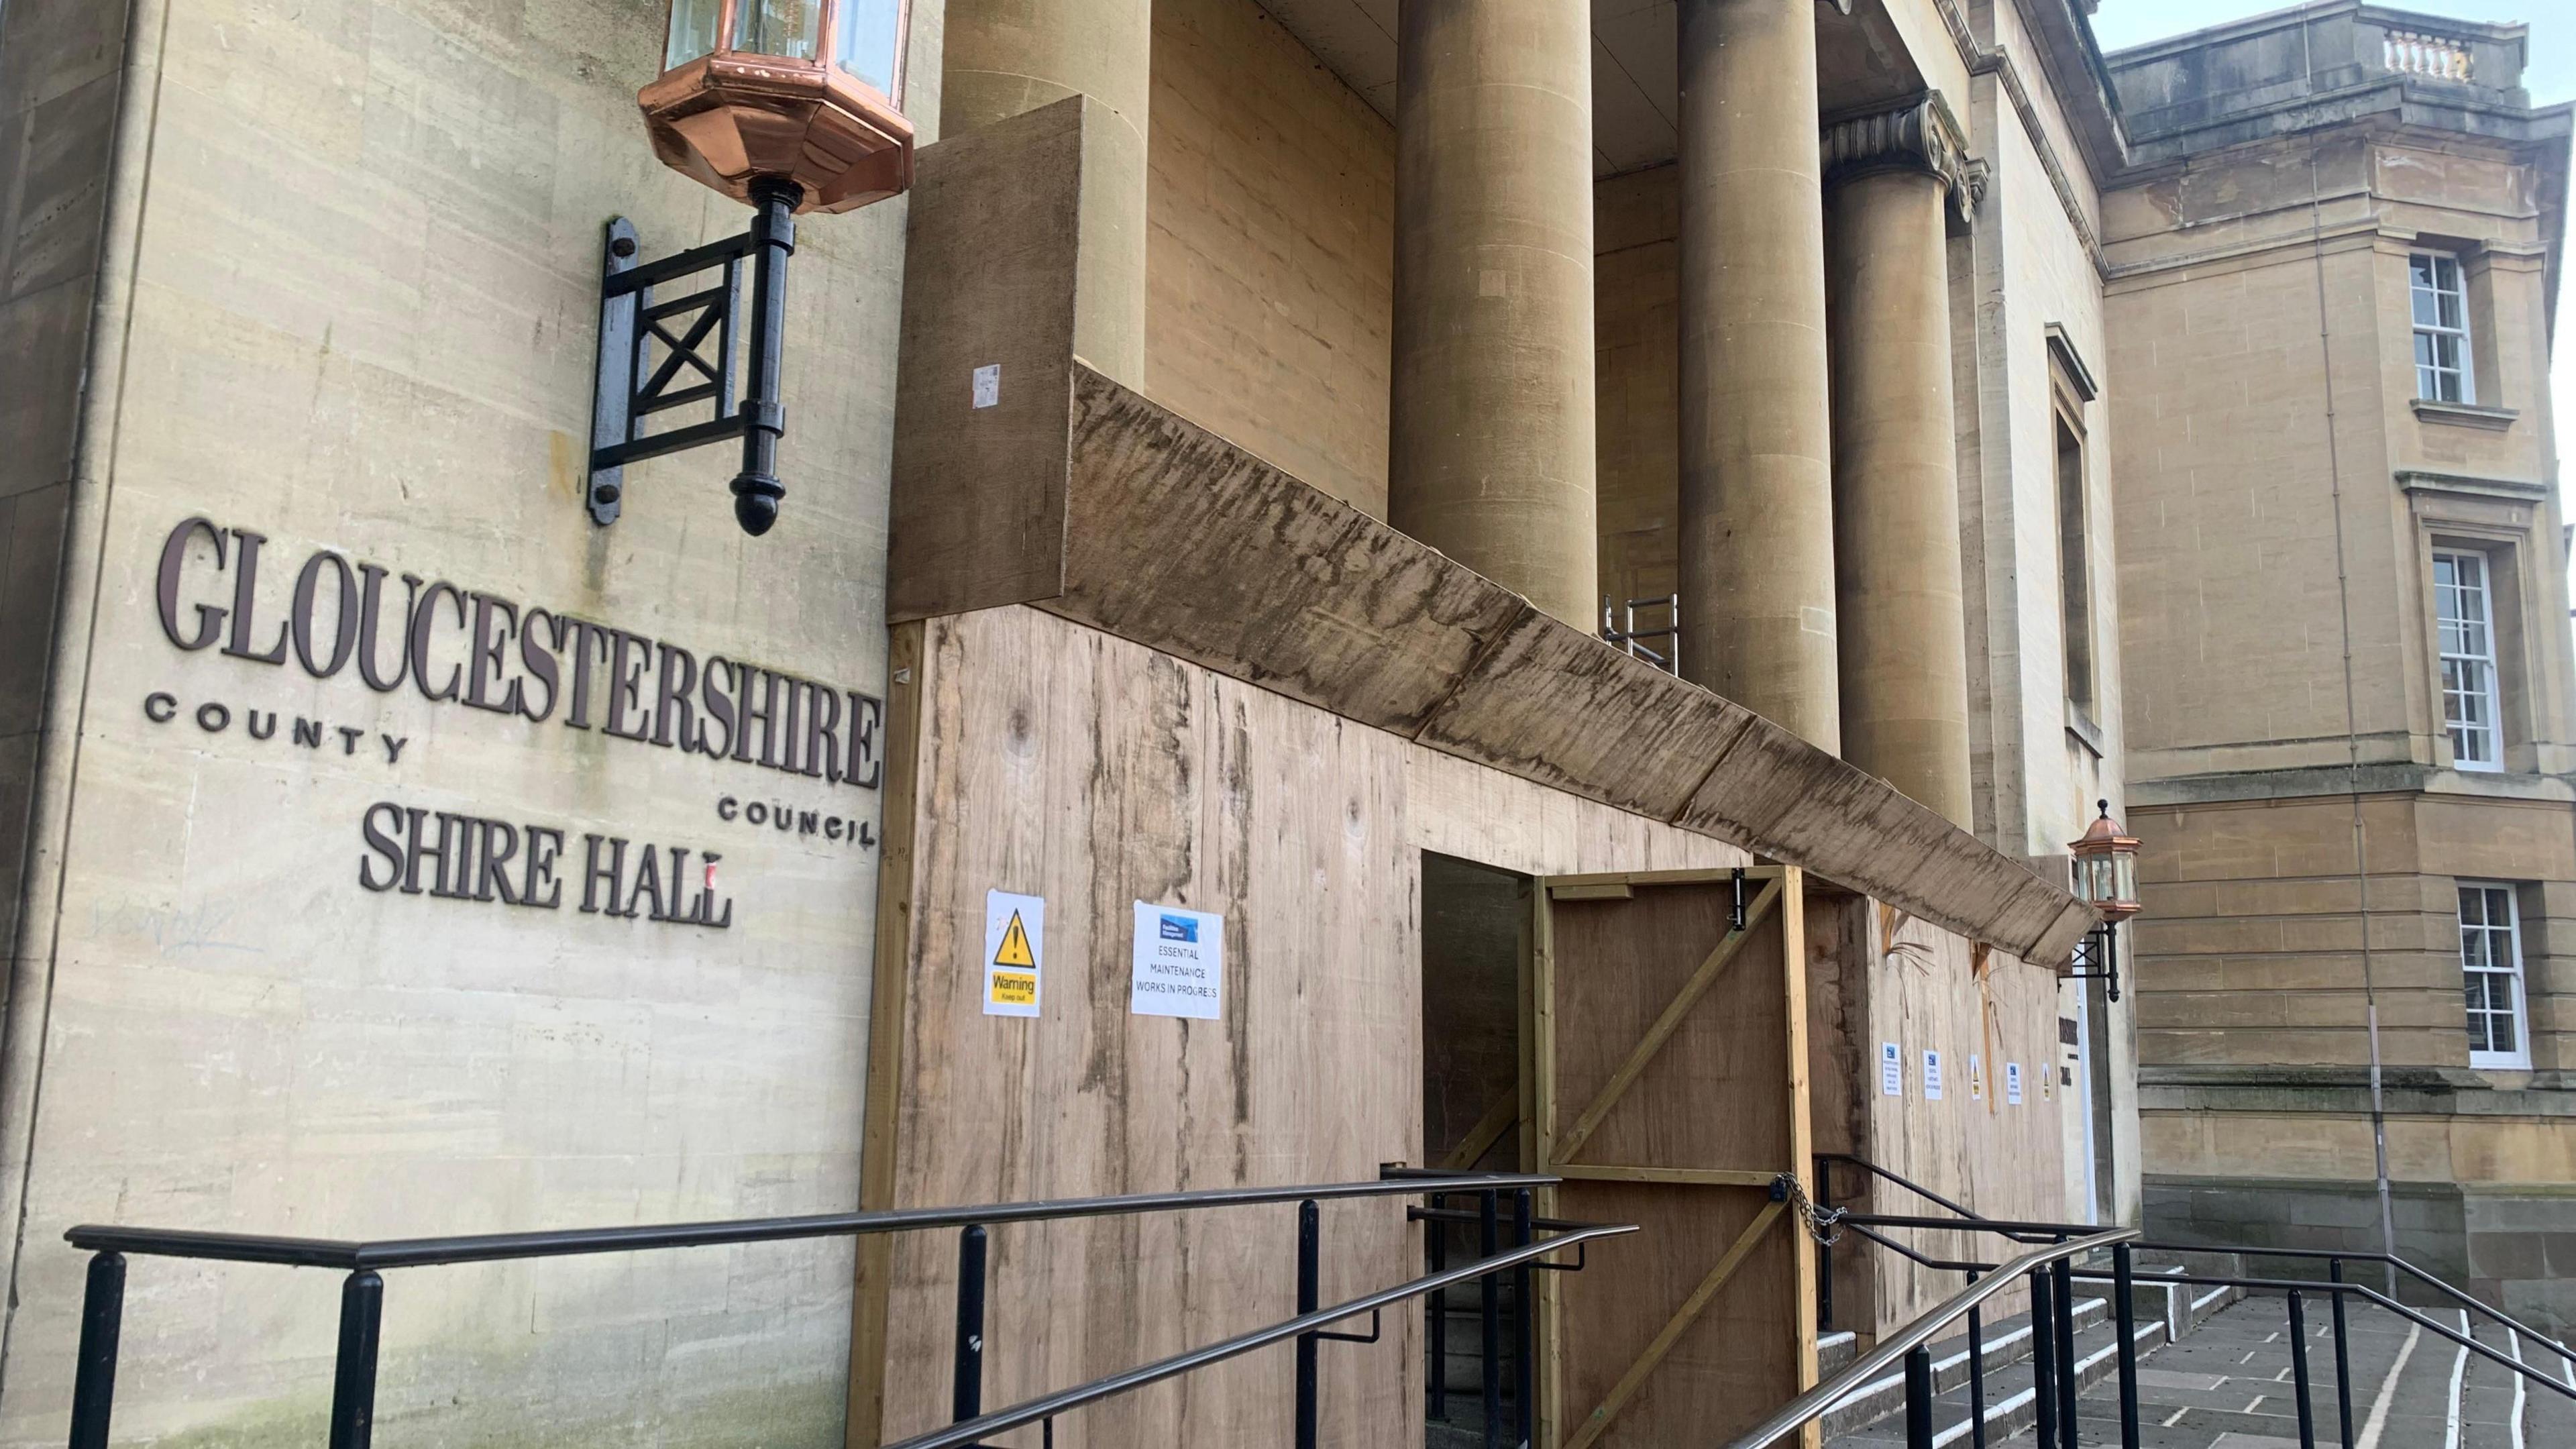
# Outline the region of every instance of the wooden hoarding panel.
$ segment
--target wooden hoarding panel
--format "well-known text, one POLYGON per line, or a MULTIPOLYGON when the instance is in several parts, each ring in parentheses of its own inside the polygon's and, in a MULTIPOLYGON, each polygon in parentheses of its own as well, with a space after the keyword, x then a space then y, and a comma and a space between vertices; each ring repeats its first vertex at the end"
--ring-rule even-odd
POLYGON ((1563 1449, 1722 1440, 1813 1382, 1812 1258, 1796 1220, 1771 1193, 1776 1175, 1803 1169, 1806 1153, 1803 885, 1794 868, 1766 867, 1747 871, 1744 928, 1731 929, 1736 890, 1728 871, 1546 880, 1534 925, 1534 1134, 1541 1169, 1564 1176, 1553 1206, 1557 1216, 1639 1223, 1635 1252, 1596 1256, 1583 1274, 1550 1276, 1542 1302, 1542 1442, 1563 1449))

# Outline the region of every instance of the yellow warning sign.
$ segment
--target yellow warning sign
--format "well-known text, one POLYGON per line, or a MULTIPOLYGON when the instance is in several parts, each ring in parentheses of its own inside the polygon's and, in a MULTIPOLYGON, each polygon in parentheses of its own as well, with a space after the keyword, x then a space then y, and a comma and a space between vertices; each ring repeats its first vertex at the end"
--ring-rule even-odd
POLYGON ((991 890, 986 896, 984 985, 982 1010, 985 1015, 1034 1018, 1040 1015, 1045 944, 1045 901, 1040 897, 991 890))
MULTIPOLYGON (((1011 914, 1001 942, 993 958, 993 965, 1000 967, 1034 968, 1036 964, 1020 913, 1015 910, 1011 914)), ((1027 978, 1032 994, 1034 990, 1034 976, 1027 978)))

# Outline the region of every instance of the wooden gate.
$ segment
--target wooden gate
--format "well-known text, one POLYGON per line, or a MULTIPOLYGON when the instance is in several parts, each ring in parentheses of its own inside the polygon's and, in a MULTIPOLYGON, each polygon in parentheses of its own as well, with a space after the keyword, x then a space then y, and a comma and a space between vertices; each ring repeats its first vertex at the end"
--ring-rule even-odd
POLYGON ((1725 1441, 1815 1382, 1813 1259, 1808 1239, 1773 1185, 1781 1173, 1808 1174, 1802 875, 1794 866, 1744 870, 1744 926, 1734 929, 1735 873, 1724 870, 1544 878, 1533 895, 1530 1155, 1538 1170, 1563 1177, 1550 1209, 1555 1217, 1639 1223, 1642 1232, 1592 1255, 1584 1272, 1540 1274, 1540 1449, 1600 1449, 1725 1441))

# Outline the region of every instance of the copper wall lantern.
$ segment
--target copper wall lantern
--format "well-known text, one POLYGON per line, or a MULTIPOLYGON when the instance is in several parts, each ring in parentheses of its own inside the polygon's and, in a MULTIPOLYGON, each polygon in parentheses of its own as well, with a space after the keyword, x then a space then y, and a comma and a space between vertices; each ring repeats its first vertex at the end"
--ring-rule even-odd
POLYGON ((609 224, 604 265, 592 453, 586 505, 594 522, 606 526, 622 511, 625 464, 739 436, 744 465, 731 484, 737 520, 755 537, 774 526, 785 490, 775 471, 776 447, 786 428, 779 382, 787 261, 794 251, 795 214, 848 211, 906 190, 911 180, 912 132, 900 109, 909 14, 907 0, 671 0, 663 72, 637 95, 656 153, 668 166, 755 209, 748 232, 649 263, 638 263, 639 237, 624 217, 609 224), (657 413, 701 403, 711 404, 711 415, 698 423, 647 432, 657 413), (742 367, 736 361, 744 260, 751 261, 753 291, 742 367), (721 272, 675 296, 655 298, 655 286, 721 272))
POLYGON ((737 200, 752 203, 752 183, 768 177, 791 182, 800 190, 796 211, 843 212, 904 191, 910 183, 913 129, 900 112, 907 0, 671 0, 663 73, 637 95, 658 156, 668 165, 737 200))
POLYGON ((2078 969, 2070 973, 2070 979, 2105 979, 2109 1001, 2119 1001, 2116 947, 2118 923, 2139 913, 2136 861, 2142 841, 2124 833, 2119 823, 2108 815, 2107 800, 2097 801, 2098 817, 2078 840, 2071 842, 2073 893, 2103 916, 2102 924, 2089 933, 2075 960, 2078 969))
POLYGON ((2112 923, 2137 914, 2143 908, 2137 897, 2136 863, 2141 841, 2125 834, 2118 822, 2108 816, 2107 799, 2096 803, 2100 814, 2079 839, 2069 844, 2074 860, 2074 892, 2112 923))

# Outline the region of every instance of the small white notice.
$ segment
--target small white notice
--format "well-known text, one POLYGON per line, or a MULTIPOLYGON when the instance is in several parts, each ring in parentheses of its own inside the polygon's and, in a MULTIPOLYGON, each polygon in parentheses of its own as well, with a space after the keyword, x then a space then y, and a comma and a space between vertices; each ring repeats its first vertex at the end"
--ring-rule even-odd
POLYGON ((1135 930, 1130 1013, 1215 1020, 1221 1018, 1224 917, 1218 914, 1154 905, 1135 901, 1135 930))
POLYGON ((983 1011, 987 1015, 1033 1017, 1040 1015, 1045 903, 1043 898, 988 889, 983 972, 983 1011))
POLYGON ((1923 1054, 1924 1098, 1929 1101, 1943 1100, 1943 1084, 1940 1054, 1937 1050, 1926 1049, 1923 1054))
POLYGON ((2006 1062, 2004 1077, 2006 1105, 2018 1106, 2023 1105, 2024 1093, 2020 1063, 2015 1062, 2006 1062))
POLYGON ((997 406, 999 398, 1000 364, 985 364, 974 368, 972 374, 972 405, 975 410, 997 406))
POLYGON ((1882 1046, 1881 1061, 1881 1090, 1884 1095, 1902 1097, 1904 1090, 1903 1054, 1900 1045, 1895 1042, 1884 1042, 1882 1046))

